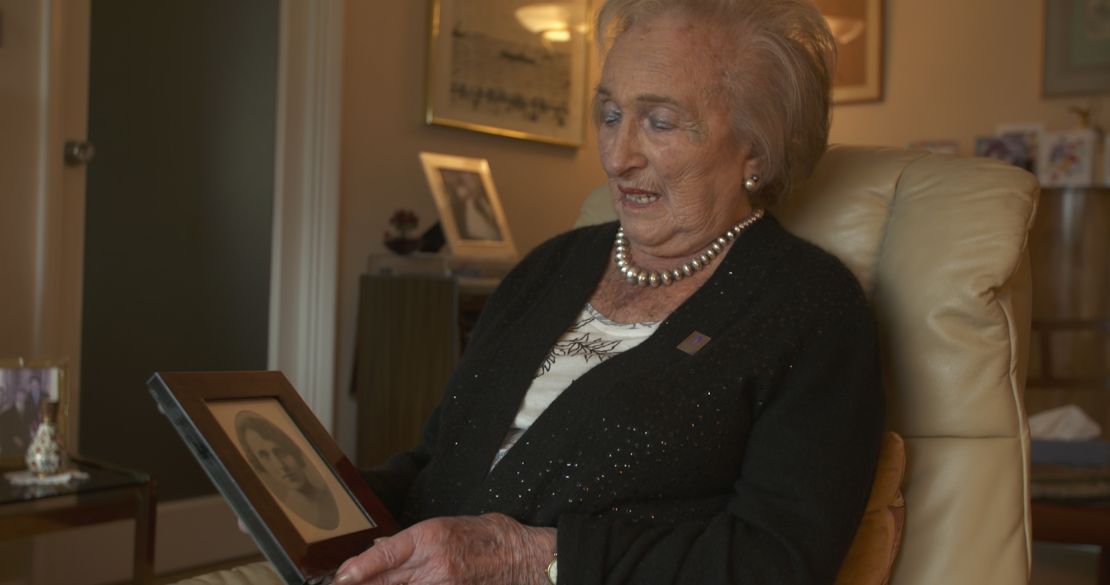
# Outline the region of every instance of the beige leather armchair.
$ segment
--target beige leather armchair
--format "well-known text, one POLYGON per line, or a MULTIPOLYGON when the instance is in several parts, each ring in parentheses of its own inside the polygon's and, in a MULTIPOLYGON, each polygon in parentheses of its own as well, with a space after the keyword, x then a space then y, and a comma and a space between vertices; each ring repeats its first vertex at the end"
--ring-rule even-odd
MULTIPOLYGON (((855 273, 873 301, 882 331, 888 395, 888 426, 905 438, 907 468, 903 486, 906 513, 900 552, 893 563, 893 585, 950 585, 1015 584, 1028 582, 1031 556, 1028 495, 1029 445, 1023 397, 1030 324, 1030 285, 1026 244, 1039 190, 1033 177, 1020 169, 990 160, 952 157, 893 149, 833 147, 822 160, 814 176, 775 213, 789 230, 840 257, 855 273)), ((607 189, 598 188, 583 205, 579 225, 614 219, 607 189)), ((267 568, 257 564, 244 573, 208 576, 192 584, 274 582, 267 568)))
POLYGON ((838 256, 854 271, 873 301, 880 324, 886 368, 889 427, 905 437, 907 469, 903 489, 907 511, 901 546, 890 583, 897 585, 1027 584, 1031 562, 1031 530, 1029 510, 1029 436, 1023 401, 1030 331, 1031 283, 1026 247, 1039 192, 1035 178, 1022 170, 993 160, 960 158, 905 151, 841 147, 829 151, 809 184, 780 211, 785 227, 838 256))
MULTIPOLYGON (((888 427, 905 437, 906 473, 903 485, 906 512, 901 547, 893 567, 892 585, 967 585, 1027 583, 1031 561, 1031 530, 1029 512, 1029 440, 1023 398, 1030 326, 1030 277, 1026 246, 1039 192, 1035 179, 1023 170, 988 159, 961 158, 894 149, 837 146, 829 149, 812 178, 775 212, 787 229, 835 254, 855 273, 874 304, 881 328, 888 396, 888 427)), ((613 220, 609 191, 600 187, 583 206, 579 224, 613 220)))

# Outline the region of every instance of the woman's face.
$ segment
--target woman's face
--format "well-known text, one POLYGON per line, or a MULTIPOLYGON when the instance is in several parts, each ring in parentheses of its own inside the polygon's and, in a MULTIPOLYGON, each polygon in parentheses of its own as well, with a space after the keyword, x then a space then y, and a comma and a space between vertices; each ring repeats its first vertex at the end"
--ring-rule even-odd
POLYGON ((599 149, 614 200, 614 207, 628 237, 638 251, 659 258, 684 258, 701 251, 708 243, 752 210, 742 186, 745 175, 758 174, 758 161, 749 158, 750 147, 735 140, 730 127, 728 105, 717 65, 720 51, 705 33, 707 27, 672 11, 636 25, 618 38, 607 56, 596 98, 599 149))

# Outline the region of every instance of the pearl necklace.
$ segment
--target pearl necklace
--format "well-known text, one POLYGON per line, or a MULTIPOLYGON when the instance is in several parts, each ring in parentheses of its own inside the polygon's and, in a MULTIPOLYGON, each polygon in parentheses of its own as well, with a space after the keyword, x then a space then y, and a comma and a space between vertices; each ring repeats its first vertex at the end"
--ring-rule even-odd
POLYGON ((672 270, 656 271, 647 271, 631 263, 629 257, 629 242, 625 236, 623 226, 618 229, 615 240, 615 251, 614 260, 620 272, 631 284, 655 288, 661 285, 667 286, 692 275, 705 267, 721 254, 726 246, 764 215, 764 209, 756 209, 742 221, 731 227, 723 234, 714 240, 704 252, 691 260, 672 270))

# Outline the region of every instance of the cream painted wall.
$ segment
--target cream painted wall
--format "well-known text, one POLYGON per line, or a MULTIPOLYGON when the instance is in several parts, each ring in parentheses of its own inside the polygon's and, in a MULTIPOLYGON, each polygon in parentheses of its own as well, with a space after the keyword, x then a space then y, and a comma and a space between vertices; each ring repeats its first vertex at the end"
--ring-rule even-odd
POLYGON ((0 358, 25 355, 35 347, 37 338, 35 318, 40 300, 36 296, 40 276, 38 272, 42 215, 41 198, 44 177, 39 162, 47 104, 41 64, 45 58, 46 28, 49 17, 43 3, 14 0, 0 0, 0 10, 3 14, 3 45, 0 49, 0 137, 0 283, 0 358))
POLYGON ((1049 131, 1073 128, 1076 118, 1066 110, 1073 105, 1099 109, 1094 120, 1104 128, 1110 128, 1110 95, 1041 99, 1042 15, 1043 0, 886 0, 885 96, 881 103, 838 106, 834 112, 831 142, 904 146, 909 140, 951 138, 960 141, 963 154, 972 154, 974 136, 993 133, 996 124, 1011 122, 1043 122, 1049 131))
MULTIPOLYGON (((79 373, 80 315, 85 167, 64 167, 62 160, 62 143, 65 138, 81 139, 85 136, 87 68, 62 66, 69 63, 82 63, 87 57, 87 0, 69 0, 65 3, 42 0, 0 0, 0 11, 3 15, 3 43, 0 53, 0 165, 0 358, 20 357, 66 360, 71 411, 77 408, 76 390, 79 373)), ((76 417, 71 417, 70 436, 76 436, 76 417)))
MULTIPOLYGON (((47 12, 42 3, 17 0, 0 0, 0 10, 3 14, 3 44, 0 48, 0 129, 0 212, 0 353, 0 358, 24 355, 32 350, 37 338, 35 318, 36 308, 41 300, 36 298, 39 260, 40 208, 43 177, 38 164, 46 105, 41 64, 45 57, 45 31, 47 12)), ((0 583, 20 583, 22 576, 30 572, 35 549, 31 540, 5 542, 0 547, 0 583)))
MULTIPOLYGON (((593 142, 576 150, 423 125, 423 74, 426 55, 427 1, 410 0, 403 2, 348 1, 344 89, 337 377, 339 388, 337 431, 343 446, 353 454, 355 405, 347 394, 353 360, 358 280, 370 253, 383 251, 381 240, 389 213, 401 206, 415 209, 426 227, 437 217, 416 157, 420 149, 489 159, 517 246, 524 252, 571 225, 583 196, 603 181, 593 142)), ((831 141, 843 143, 903 146, 912 139, 958 139, 965 154, 971 154, 975 135, 992 133, 996 124, 1007 122, 1043 122, 1049 130, 1070 128, 1075 122, 1066 107, 1074 105, 1097 107, 1095 122, 1110 128, 1109 96, 1042 99, 1040 95, 1042 0, 886 0, 885 96, 882 102, 835 107, 831 141)), ((591 69, 596 80, 597 63, 591 69)))
POLYGON ((355 402, 349 398, 357 309, 358 280, 371 252, 386 252, 381 242, 389 215, 399 207, 413 208, 421 219, 421 231, 436 221, 435 207, 417 157, 420 150, 488 159, 516 246, 523 253, 574 223, 578 206, 587 193, 604 180, 592 138, 583 148, 575 149, 475 133, 452 128, 426 126, 423 122, 424 100, 424 65, 426 57, 428 14, 426 1, 372 2, 354 0, 347 3, 343 118, 337 375, 338 389, 336 431, 345 450, 354 455, 355 402))

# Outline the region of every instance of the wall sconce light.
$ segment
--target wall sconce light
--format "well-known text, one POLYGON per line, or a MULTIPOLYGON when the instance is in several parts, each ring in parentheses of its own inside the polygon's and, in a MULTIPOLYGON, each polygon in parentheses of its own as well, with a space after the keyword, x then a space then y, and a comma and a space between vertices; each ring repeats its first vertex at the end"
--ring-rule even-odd
POLYGON ((528 4, 515 10, 515 17, 524 28, 533 34, 541 35, 544 40, 552 42, 566 42, 571 40, 571 19, 570 11, 567 6, 555 3, 528 4))
POLYGON ((542 36, 544 40, 552 42, 569 42, 571 39, 571 34, 569 30, 565 29, 550 29, 542 32, 542 36))
POLYGON ((865 25, 865 21, 860 18, 855 18, 824 15, 834 37, 840 45, 845 45, 861 36, 864 31, 865 25))

